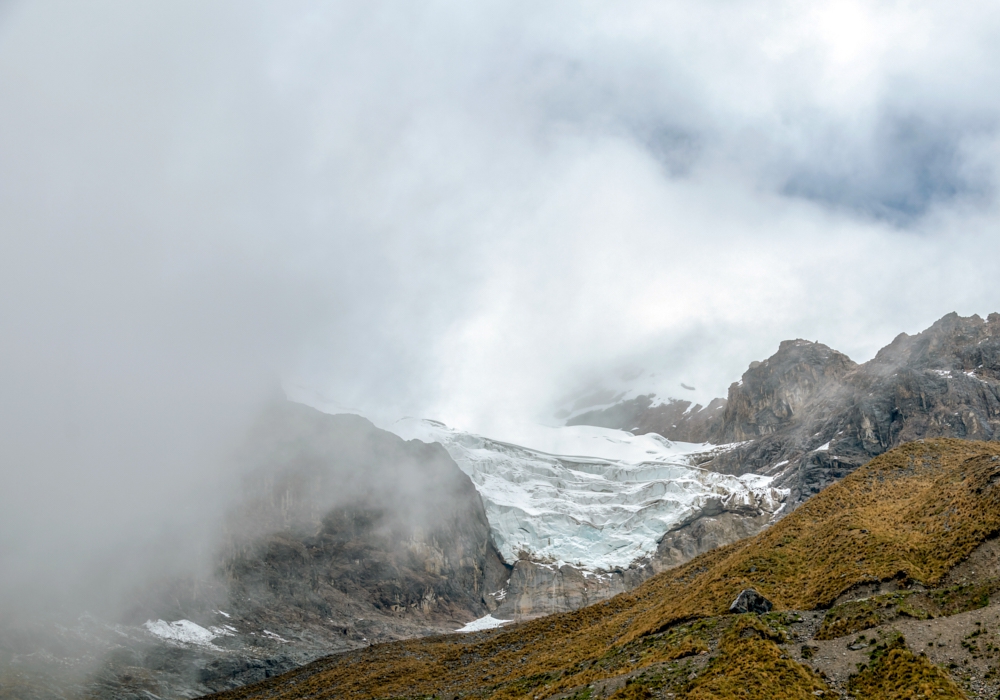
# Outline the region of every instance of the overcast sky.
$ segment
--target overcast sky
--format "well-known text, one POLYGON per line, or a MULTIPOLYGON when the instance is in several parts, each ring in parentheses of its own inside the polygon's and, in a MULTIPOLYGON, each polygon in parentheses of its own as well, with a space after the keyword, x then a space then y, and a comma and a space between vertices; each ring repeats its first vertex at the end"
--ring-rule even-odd
POLYGON ((864 361, 901 331, 916 333, 944 314, 1000 312, 1000 212, 997 207, 1000 100, 1000 8, 995 2, 375 2, 130 2, 0 2, 0 553, 10 561, 41 528, 48 538, 33 548, 119 535, 125 524, 212 506, 190 500, 190 490, 219 477, 215 465, 259 403, 283 382, 375 416, 421 415, 481 431, 503 416, 546 418, 569 395, 640 369, 658 372, 650 387, 665 396, 687 382, 700 400, 723 394, 751 360, 770 356, 785 337, 818 340, 864 361))

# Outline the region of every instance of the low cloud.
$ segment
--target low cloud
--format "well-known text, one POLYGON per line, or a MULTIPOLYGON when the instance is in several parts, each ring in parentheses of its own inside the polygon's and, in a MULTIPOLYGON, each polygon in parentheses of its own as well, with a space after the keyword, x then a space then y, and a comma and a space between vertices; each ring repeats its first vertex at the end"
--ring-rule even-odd
POLYGON ((787 337, 817 339, 864 361, 900 331, 917 332, 947 311, 984 314, 999 309, 996 194, 998 10, 990 3, 901 5, 841 2, 816 8, 781 2, 627 4, 446 3, 412 6, 383 3, 98 3, 85 6, 21 2, 0 13, 0 359, 4 390, 0 400, 0 553, 4 588, 32 589, 95 565, 109 580, 151 555, 140 543, 168 537, 182 562, 201 532, 225 505, 234 475, 219 467, 257 410, 285 382, 380 419, 419 414, 480 431, 510 415, 548 419, 563 397, 646 370, 660 395, 693 385, 699 399, 723 394, 751 360, 766 357, 787 337))

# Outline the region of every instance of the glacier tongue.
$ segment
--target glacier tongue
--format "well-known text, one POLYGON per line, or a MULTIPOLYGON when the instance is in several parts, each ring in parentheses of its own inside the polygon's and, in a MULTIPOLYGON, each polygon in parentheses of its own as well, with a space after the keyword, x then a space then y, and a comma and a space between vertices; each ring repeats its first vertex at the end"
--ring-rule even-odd
POLYGON ((499 553, 510 563, 524 557, 557 565, 567 564, 594 571, 617 569, 652 555, 664 534, 698 518, 730 511, 749 514, 777 511, 788 492, 770 486, 771 478, 750 474, 739 478, 691 467, 691 457, 719 447, 671 442, 657 435, 634 436, 627 432, 588 426, 558 427, 531 426, 508 434, 529 447, 454 430, 433 421, 406 419, 389 428, 405 439, 440 442, 480 491, 499 553))

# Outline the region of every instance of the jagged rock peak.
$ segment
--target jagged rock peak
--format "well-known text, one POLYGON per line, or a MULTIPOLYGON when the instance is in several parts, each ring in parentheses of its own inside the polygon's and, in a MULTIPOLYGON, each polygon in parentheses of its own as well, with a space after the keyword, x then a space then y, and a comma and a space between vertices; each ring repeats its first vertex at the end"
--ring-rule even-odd
POLYGON ((858 365, 845 355, 821 343, 798 339, 780 342, 778 351, 767 360, 752 363, 740 381, 731 385, 722 423, 712 437, 718 442, 738 442, 771 434, 792 421, 799 410, 810 402, 819 392, 833 381, 838 381, 858 365))
POLYGON ((962 317, 953 312, 944 316, 924 331, 913 336, 901 332, 889 345, 880 350, 868 365, 880 369, 885 373, 904 365, 911 369, 928 369, 951 370, 967 372, 984 369, 988 372, 1000 365, 1000 352, 995 340, 1000 338, 1000 313, 990 313, 986 320, 977 315, 962 317))
MULTIPOLYGON (((963 317, 950 313, 916 336, 901 334, 870 361, 857 366, 847 360, 831 362, 822 381, 814 381, 802 391, 801 375, 815 378, 815 371, 792 363, 780 380, 781 387, 773 392, 777 396, 797 395, 803 402, 780 422, 772 418, 780 401, 764 391, 747 390, 748 379, 756 379, 764 364, 747 371, 742 387, 730 392, 730 398, 720 435, 732 441, 742 439, 750 442, 714 460, 709 468, 731 473, 751 472, 777 475, 776 482, 791 489, 791 506, 853 471, 857 466, 895 446, 921 438, 948 437, 982 440, 1000 440, 1000 314, 990 314, 985 321, 979 316, 963 317)), ((776 356, 767 361, 773 366, 776 356)))
POLYGON ((1000 314, 964 317, 951 312, 917 335, 900 334, 871 360, 861 365, 823 344, 800 339, 783 341, 775 354, 763 361, 752 363, 740 381, 731 385, 726 403, 713 401, 714 411, 691 412, 680 422, 669 411, 677 408, 619 404, 579 422, 601 419, 607 427, 642 427, 637 432, 656 432, 670 439, 685 439, 681 434, 690 434, 689 416, 697 416, 699 437, 713 443, 743 443, 699 465, 726 474, 757 473, 776 477, 776 484, 791 489, 787 510, 891 447, 922 438, 941 437, 1000 441, 1000 314), (614 418, 628 407, 628 425, 615 425, 614 418))

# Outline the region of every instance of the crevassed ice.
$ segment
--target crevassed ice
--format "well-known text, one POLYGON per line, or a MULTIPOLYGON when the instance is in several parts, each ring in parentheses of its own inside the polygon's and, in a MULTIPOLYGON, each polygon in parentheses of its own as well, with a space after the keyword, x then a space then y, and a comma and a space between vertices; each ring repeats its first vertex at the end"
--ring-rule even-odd
POLYGON ((777 511, 788 492, 770 487, 771 477, 750 474, 738 478, 691 467, 690 457, 719 447, 671 442, 657 435, 634 436, 627 432, 587 426, 552 428, 536 426, 519 437, 533 445, 527 447, 453 430, 437 422, 406 419, 391 426, 402 438, 441 443, 464 472, 469 475, 481 494, 497 547, 506 561, 512 562, 525 555, 537 561, 568 564, 595 571, 624 567, 653 554, 662 535, 699 517, 730 511, 751 514, 777 511), (541 445, 572 450, 577 454, 552 454, 537 448, 541 445), (599 456, 586 456, 584 451, 599 452, 599 456))

